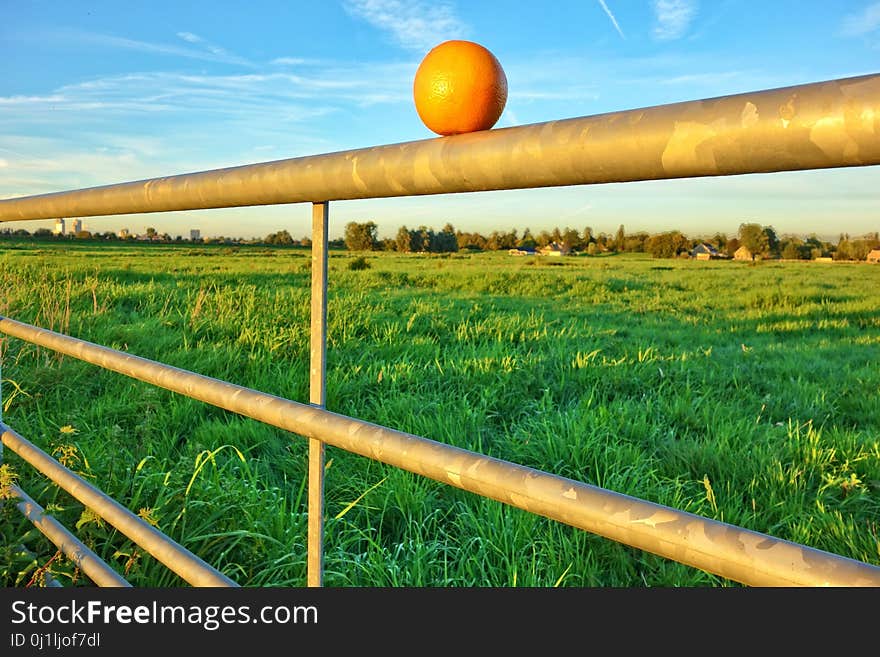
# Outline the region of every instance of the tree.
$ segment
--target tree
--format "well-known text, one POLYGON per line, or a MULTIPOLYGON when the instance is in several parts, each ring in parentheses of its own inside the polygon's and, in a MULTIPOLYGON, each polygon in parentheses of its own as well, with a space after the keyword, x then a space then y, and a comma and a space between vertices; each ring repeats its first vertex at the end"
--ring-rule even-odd
POLYGON ((528 248, 535 249, 537 246, 537 242, 534 237, 533 237, 529 228, 526 228, 524 231, 522 236, 516 245, 521 248, 528 248))
POLYGON ((294 245, 294 240, 287 230, 282 230, 268 235, 265 239, 265 243, 272 245, 294 245))
POLYGON ((458 245, 454 227, 450 223, 446 223, 440 232, 435 235, 435 243, 433 251, 441 253, 449 253, 458 251, 458 245))
POLYGON ((754 256, 760 256, 769 253, 770 249, 770 242, 769 235, 765 232, 764 227, 756 223, 744 223, 740 225, 738 235, 741 246, 745 246, 754 256))
POLYGON ((809 247, 805 249, 803 244, 800 239, 794 238, 785 241, 784 245, 781 250, 781 257, 788 260, 804 259, 804 256, 809 254, 809 247))
POLYGON ((362 223, 354 222, 350 222, 345 226, 344 241, 346 248, 352 251, 370 251, 374 249, 378 242, 378 226, 372 221, 362 223))
POLYGON ((728 240, 725 245, 725 251, 728 256, 733 257, 735 253, 741 246, 740 242, 738 238, 735 237, 728 240))
POLYGON ((647 232, 641 231, 634 234, 627 235, 625 241, 624 251, 629 252, 645 252, 645 243, 650 236, 647 232))
POLYGON ((435 247, 435 234, 432 228, 422 225, 413 233, 413 250, 420 252, 432 252, 435 247))
POLYGON ((728 240, 726 234, 721 233, 717 232, 713 238, 708 242, 711 244, 719 251, 724 251, 728 240))
POLYGON ((624 227, 621 223, 618 229, 616 235, 614 244, 616 251, 624 251, 626 243, 626 237, 624 227))
POLYGON ((410 230, 405 226, 401 226, 398 231, 396 238, 396 251, 404 253, 408 253, 413 251, 412 244, 412 238, 410 230))
POLYGON ((778 253, 780 242, 774 228, 770 226, 764 226, 763 231, 767 238, 768 250, 769 253, 778 253))
POLYGON ((153 239, 157 236, 157 232, 155 228, 153 227, 147 227, 146 230, 146 235, 149 239, 153 239))
POLYGON ((505 250, 515 248, 518 242, 517 232, 515 229, 508 232, 494 231, 491 233, 486 243, 486 247, 490 250, 505 250))
POLYGON ((656 258, 672 258, 677 257, 680 252, 689 250, 690 244, 690 240, 679 231, 675 230, 651 236, 645 243, 645 250, 656 258))
POLYGON ((576 229, 566 227, 562 234, 561 244, 570 251, 578 250, 582 245, 579 233, 576 229))
POLYGON ((465 233, 460 231, 456 233, 456 240, 459 250, 465 249, 470 250, 482 250, 487 248, 487 239, 482 235, 478 233, 465 233))

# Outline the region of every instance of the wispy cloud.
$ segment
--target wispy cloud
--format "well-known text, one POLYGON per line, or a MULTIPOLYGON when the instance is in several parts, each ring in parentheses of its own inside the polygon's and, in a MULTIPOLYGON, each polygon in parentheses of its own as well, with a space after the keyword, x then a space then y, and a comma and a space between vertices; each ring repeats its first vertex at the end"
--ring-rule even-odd
POLYGON ((314 128, 328 117, 354 107, 411 102, 411 63, 323 62, 302 75, 276 69, 237 75, 188 74, 175 71, 144 72, 103 77, 61 86, 41 94, 0 96, 0 156, 5 164, 0 181, 0 195, 18 195, 118 181, 122 170, 126 180, 167 174, 172 161, 174 171, 201 170, 265 160, 265 152, 254 149, 254 144, 272 144, 279 156, 326 152, 354 146, 337 140, 337 134, 314 128), (29 132, 46 136, 41 140, 22 140, 14 136, 29 132), (77 134, 77 145, 71 146, 70 134, 77 134))
POLYGON ((177 35, 180 38, 191 43, 199 43, 203 41, 199 36, 189 32, 178 32, 177 35))
POLYGON ((657 23, 654 28, 653 33, 658 40, 672 40, 677 39, 684 35, 697 12, 697 0, 654 0, 653 5, 654 12, 657 23))
POLYGON ((253 66, 253 64, 244 58, 240 57, 229 52, 225 49, 211 42, 196 34, 189 32, 178 32, 177 36, 186 41, 195 45, 203 48, 213 55, 222 60, 231 63, 236 63, 247 66, 253 66))
POLYGON ((402 47, 414 50, 425 51, 445 40, 461 38, 467 34, 469 28, 457 15, 454 7, 447 2, 430 3, 419 0, 408 2, 397 0, 346 0, 344 7, 353 16, 365 20, 372 25, 391 34, 392 38, 402 47))
POLYGON ((840 31, 843 36, 854 37, 867 35, 876 31, 880 30, 880 2, 876 2, 867 6, 860 12, 847 15, 843 18, 840 31))
POLYGON ((292 66, 315 65, 319 63, 317 60, 297 57, 282 57, 271 60, 270 64, 280 66, 292 66))
POLYGON ((206 41, 197 35, 189 32, 180 32, 175 36, 192 45, 188 46, 175 43, 160 43, 144 41, 107 34, 76 30, 65 29, 48 31, 40 36, 56 42, 63 40, 77 44, 96 46, 114 49, 120 49, 179 57, 251 67, 256 66, 245 58, 231 53, 206 41))
POLYGON ((612 23, 614 27, 621 37, 625 39, 625 35, 620 27, 616 18, 609 8, 604 0, 598 0, 600 5, 609 18, 612 23))

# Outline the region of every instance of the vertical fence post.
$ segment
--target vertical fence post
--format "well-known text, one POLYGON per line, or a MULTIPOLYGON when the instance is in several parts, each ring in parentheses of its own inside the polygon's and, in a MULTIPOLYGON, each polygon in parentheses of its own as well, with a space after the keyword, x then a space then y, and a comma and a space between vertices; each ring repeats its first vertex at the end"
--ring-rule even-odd
MULTIPOLYGON (((311 287, 310 362, 310 404, 321 407, 325 407, 326 361, 327 272, 328 268, 328 233, 329 202, 313 203, 312 222, 311 287)), ((323 546, 324 468, 325 446, 322 440, 309 438, 308 503, 308 561, 307 584, 311 587, 322 586, 323 564, 323 546)))

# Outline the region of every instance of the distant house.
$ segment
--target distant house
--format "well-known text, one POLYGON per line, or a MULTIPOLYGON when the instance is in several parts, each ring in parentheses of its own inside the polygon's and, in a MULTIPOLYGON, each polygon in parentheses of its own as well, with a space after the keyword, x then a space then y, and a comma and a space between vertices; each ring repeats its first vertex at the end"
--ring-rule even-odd
POLYGON ((700 243, 693 248, 690 256, 698 260, 706 260, 715 259, 723 257, 722 255, 713 245, 705 243, 700 243))
POLYGON ((516 247, 508 250, 509 255, 520 256, 536 255, 536 250, 531 247, 516 247))
POLYGON ((880 263, 880 249, 874 249, 867 254, 866 261, 870 263, 880 263))
POLYGON ((553 256, 560 256, 567 255, 571 252, 570 248, 563 244, 556 242, 552 242, 543 247, 539 248, 538 252, 540 255, 553 256))
POLYGON ((745 246, 740 246, 734 253, 734 260, 742 260, 751 261, 755 259, 754 254, 745 246))

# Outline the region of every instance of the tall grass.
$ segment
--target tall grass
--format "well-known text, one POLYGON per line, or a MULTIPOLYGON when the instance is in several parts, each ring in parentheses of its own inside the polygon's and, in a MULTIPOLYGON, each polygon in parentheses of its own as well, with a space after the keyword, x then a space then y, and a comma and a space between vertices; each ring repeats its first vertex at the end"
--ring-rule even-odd
MULTIPOLYGON (((333 252, 329 269, 327 407, 331 410, 847 556, 880 565, 880 368, 880 267, 850 264, 661 261, 639 256, 567 258, 558 262, 493 254, 456 254, 444 257, 372 254, 354 268, 355 256, 333 252)), ((2 338, 4 419, 11 426, 244 586, 303 586, 306 574, 306 442, 302 438, 15 340, 2 338)), ((302 402, 308 401, 309 253, 297 249, 45 246, 22 244, 0 255, 3 315, 302 402)), ((334 586, 737 586, 733 582, 328 446, 326 473, 325 584, 334 586)), ((6 457, 25 489, 138 586, 180 585, 178 578, 6 451, 6 457)), ((4 507, 2 569, 6 585, 23 586, 55 553, 7 503, 4 507)), ((68 561, 56 557, 48 569, 62 581, 87 584, 68 561)))

